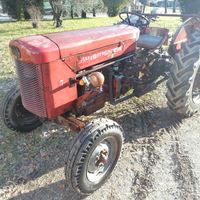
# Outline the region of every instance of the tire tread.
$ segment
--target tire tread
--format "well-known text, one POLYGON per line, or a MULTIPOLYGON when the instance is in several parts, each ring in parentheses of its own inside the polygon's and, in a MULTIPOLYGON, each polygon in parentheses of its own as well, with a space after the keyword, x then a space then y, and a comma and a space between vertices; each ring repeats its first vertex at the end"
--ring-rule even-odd
POLYGON ((68 152, 67 151, 65 170, 65 176, 68 183, 71 188, 75 191, 83 195, 87 195, 92 193, 91 192, 85 191, 81 186, 80 182, 80 178, 82 166, 84 159, 87 155, 88 152, 93 144, 103 133, 109 129, 114 128, 119 129, 123 134, 123 131, 121 127, 115 122, 111 120, 107 119, 99 119, 95 121, 94 121, 85 128, 85 130, 81 131, 76 139, 71 146, 68 152))
POLYGON ((191 99, 193 83, 200 65, 199 60, 200 62, 199 53, 200 49, 198 46, 200 43, 200 29, 198 29, 196 33, 190 34, 190 42, 188 42, 182 43, 182 49, 176 54, 174 58, 176 62, 175 62, 174 66, 171 67, 170 72, 171 76, 167 82, 167 86, 168 90, 166 94, 166 98, 169 99, 167 103, 170 109, 175 111, 187 117, 188 117, 195 113, 200 107, 200 105, 192 105, 191 99))

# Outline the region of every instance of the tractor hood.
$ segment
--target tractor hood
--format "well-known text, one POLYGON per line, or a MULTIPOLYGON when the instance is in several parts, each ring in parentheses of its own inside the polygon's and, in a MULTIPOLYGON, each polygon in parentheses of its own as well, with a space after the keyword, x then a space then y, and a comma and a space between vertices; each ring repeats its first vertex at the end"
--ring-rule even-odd
POLYGON ((87 52, 97 49, 103 48, 110 45, 117 44, 121 41, 126 41, 130 40, 135 39, 140 36, 139 35, 139 30, 136 28, 131 26, 123 25, 119 25, 117 26, 113 26, 101 27, 86 29, 76 30, 64 32, 46 34, 42 35, 44 36, 55 42, 58 46, 60 50, 61 58, 63 58, 87 52))
POLYGON ((9 45, 10 49, 10 55, 16 59, 17 59, 27 63, 32 63, 36 64, 47 63, 52 61, 57 60, 60 58, 59 50, 58 46, 47 38, 41 35, 38 35, 34 36, 29 36, 15 39, 11 41, 9 45))
MULTIPOLYGON (((139 37, 139 30, 135 27, 130 26, 126 25, 116 25, 114 26, 100 27, 94 28, 77 30, 60 32, 19 38, 15 39, 10 42, 10 49, 11 55, 15 58, 24 62, 37 64, 46 63, 57 60, 63 58, 67 59, 76 56, 75 60, 76 65, 85 62, 83 57, 90 52, 94 52, 91 56, 98 56, 94 53, 103 49, 104 55, 107 50, 112 52, 112 57, 118 56, 124 53, 127 53, 131 51, 135 48, 135 43, 139 37), (120 49, 116 48, 121 45, 120 49), (120 54, 116 52, 121 51, 120 54), (130 48, 131 44, 133 46, 130 48)), ((74 59, 72 59, 69 64, 70 65, 74 65, 74 59)))

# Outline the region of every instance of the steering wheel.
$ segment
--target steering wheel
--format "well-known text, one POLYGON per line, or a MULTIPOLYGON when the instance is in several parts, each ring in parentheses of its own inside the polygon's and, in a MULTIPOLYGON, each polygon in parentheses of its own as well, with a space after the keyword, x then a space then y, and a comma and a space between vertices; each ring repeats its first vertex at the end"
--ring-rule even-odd
POLYGON ((140 14, 139 13, 131 12, 121 12, 119 15, 119 16, 122 20, 122 21, 127 23, 129 25, 133 25, 137 27, 139 27, 146 26, 146 28, 149 24, 150 23, 148 19, 140 14), (145 20, 147 22, 144 24, 140 23, 142 24, 139 24, 135 23, 137 24, 132 24, 130 19, 130 15, 135 15, 145 20), (128 23, 127 20, 122 17, 123 14, 126 14, 127 15, 128 23))

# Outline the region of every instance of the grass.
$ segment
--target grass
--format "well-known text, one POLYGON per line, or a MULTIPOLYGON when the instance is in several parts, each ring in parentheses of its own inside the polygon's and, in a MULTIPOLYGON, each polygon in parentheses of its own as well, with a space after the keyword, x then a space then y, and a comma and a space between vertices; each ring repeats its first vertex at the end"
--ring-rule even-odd
MULTIPOLYGON (((62 28, 55 28, 53 20, 40 21, 40 29, 33 29, 30 21, 18 22, 0 22, 0 89, 0 101, 8 90, 17 83, 16 73, 13 61, 9 53, 8 45, 10 40, 19 37, 46 33, 63 31, 79 29, 95 27, 111 25, 116 22, 121 20, 117 17, 110 18, 108 17, 104 17, 100 18, 74 19, 64 19, 62 28)), ((41 147, 51 146, 58 147, 63 139, 56 136, 56 131, 51 137, 53 138, 41 144, 41 138, 40 133, 19 134, 11 131, 3 125, 2 121, 0 120, 0 185, 6 180, 10 177, 9 174, 10 167, 8 167, 21 159, 25 155, 30 159, 34 157, 39 154, 39 150, 41 147), (19 149, 23 149, 23 154, 19 153, 19 149)), ((156 27, 161 27, 170 29, 170 31, 175 32, 181 23, 180 18, 166 17, 161 17, 158 22, 152 22, 151 26, 156 27)), ((137 104, 141 104, 146 100, 147 96, 137 100, 137 104)), ((71 133, 66 133, 66 137, 65 140, 69 139, 74 135, 71 133)), ((126 108, 126 102, 121 104, 117 105, 117 107, 122 108, 126 108)), ((148 98, 153 98, 152 94, 148 94, 148 98)), ((111 116, 115 117, 114 115, 111 116)))

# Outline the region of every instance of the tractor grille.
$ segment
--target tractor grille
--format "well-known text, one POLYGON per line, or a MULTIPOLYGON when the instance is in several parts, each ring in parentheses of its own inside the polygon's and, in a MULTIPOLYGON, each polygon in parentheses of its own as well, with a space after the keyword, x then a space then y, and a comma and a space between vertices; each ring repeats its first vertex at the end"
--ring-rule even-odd
POLYGON ((19 80, 20 89, 22 97, 22 101, 25 108, 36 115, 40 117, 47 117, 45 98, 43 88, 43 82, 42 77, 41 66, 39 65, 27 63, 20 61, 15 59, 16 67, 19 80))

